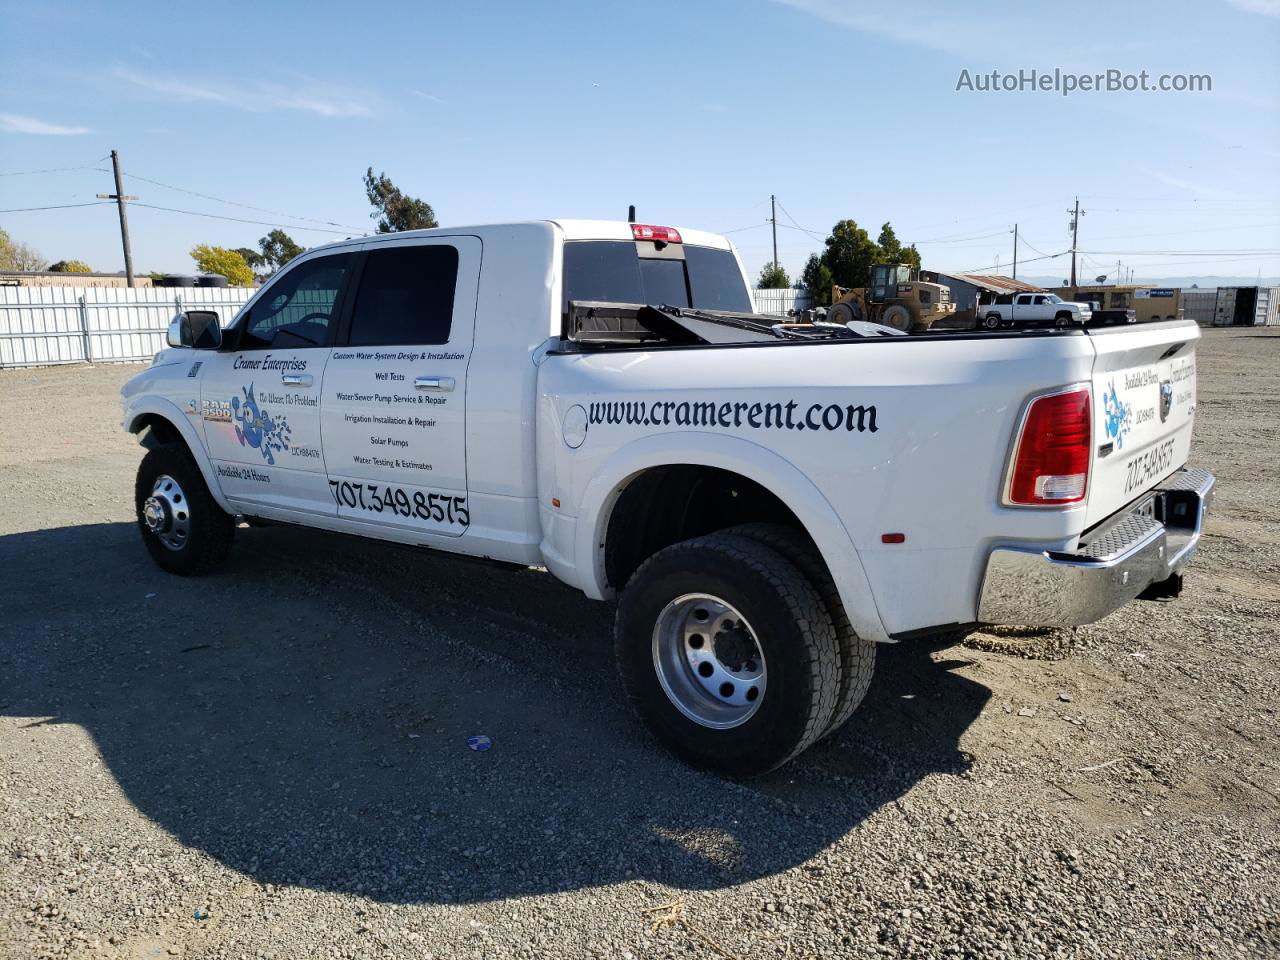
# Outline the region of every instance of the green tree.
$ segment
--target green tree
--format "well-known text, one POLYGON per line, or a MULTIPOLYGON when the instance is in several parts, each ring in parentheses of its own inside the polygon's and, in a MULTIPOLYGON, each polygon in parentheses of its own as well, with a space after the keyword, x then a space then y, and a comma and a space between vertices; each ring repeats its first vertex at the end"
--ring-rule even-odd
POLYGON ((256 272, 262 264, 263 259, 261 254, 251 248, 236 248, 234 252, 239 253, 245 261, 248 266, 256 272))
POLYGON ((890 223, 886 222, 882 225, 882 229, 876 243, 879 250, 879 262, 893 264, 905 262, 901 259, 903 249, 890 223))
POLYGON ((48 271, 53 272, 84 273, 92 273, 92 268, 84 261, 72 259, 59 261, 49 266, 48 271))
POLYGON ((890 223, 885 222, 876 243, 879 250, 879 258, 878 262, 892 264, 907 264, 912 267, 914 274, 918 274, 921 264, 919 252, 914 245, 903 247, 897 237, 890 223))
POLYGON ((377 228, 379 233, 385 233, 438 227, 438 223, 430 205, 419 199, 407 196, 382 173, 375 177, 370 166, 364 178, 367 196, 375 210, 370 216, 378 221, 377 228))
POLYGON ((43 270, 47 264, 46 260, 32 247, 27 244, 12 240, 8 233, 0 228, 0 270, 17 271, 36 271, 43 270))
POLYGON ((277 228, 272 230, 268 235, 259 239, 259 245, 261 252, 259 259, 259 265, 269 267, 271 272, 278 270, 290 261, 304 252, 304 248, 299 245, 287 234, 281 229, 277 228))
POLYGON ((836 223, 826 241, 826 249, 823 259, 835 283, 847 287, 866 287, 870 281, 870 268, 876 262, 879 252, 877 245, 871 241, 866 231, 858 226, 854 220, 848 219, 836 223))
POLYGON ((768 263, 762 269, 757 284, 757 289, 783 289, 788 288, 792 285, 785 269, 776 263, 768 263))
POLYGON ((801 281, 803 285, 809 292, 815 304, 825 306, 830 305, 833 282, 832 274, 823 257, 817 254, 812 254, 807 262, 801 276, 801 281))
POLYGON ((253 284, 255 279, 253 272, 241 254, 235 250, 209 245, 202 244, 194 247, 190 253, 200 271, 207 274, 218 274, 226 277, 231 284, 237 286, 247 286, 253 284))

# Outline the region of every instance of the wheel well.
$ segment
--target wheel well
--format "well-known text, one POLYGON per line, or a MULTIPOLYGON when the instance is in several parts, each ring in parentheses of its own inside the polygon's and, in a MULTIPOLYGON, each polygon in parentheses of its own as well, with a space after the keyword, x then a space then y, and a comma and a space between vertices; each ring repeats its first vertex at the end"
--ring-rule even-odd
POLYGON ((144 447, 151 449, 157 446, 178 442, 184 442, 181 434, 176 426, 166 418, 158 414, 144 414, 132 423, 131 429, 133 433, 140 435, 140 442, 144 447))
POLYGON ((767 522, 792 527, 809 536, 795 514, 775 494, 753 480, 727 470, 697 465, 668 465, 649 469, 633 477, 616 501, 609 518, 604 542, 606 579, 611 586, 620 589, 645 560, 659 550, 677 542, 746 523, 767 522))

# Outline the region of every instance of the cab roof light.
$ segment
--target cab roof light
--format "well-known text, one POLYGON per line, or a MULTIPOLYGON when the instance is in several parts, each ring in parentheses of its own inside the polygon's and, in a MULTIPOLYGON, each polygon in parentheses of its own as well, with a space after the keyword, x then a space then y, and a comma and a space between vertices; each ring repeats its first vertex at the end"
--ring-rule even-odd
POLYGON ((1090 458, 1092 421, 1089 389, 1080 389, 1037 398, 1029 407, 1018 439, 1007 499, 1009 503, 1020 505, 1063 505, 1081 502, 1086 498, 1090 458))
POLYGON ((683 243, 680 233, 672 227, 632 223, 631 226, 634 239, 638 241, 650 241, 666 243, 683 243))

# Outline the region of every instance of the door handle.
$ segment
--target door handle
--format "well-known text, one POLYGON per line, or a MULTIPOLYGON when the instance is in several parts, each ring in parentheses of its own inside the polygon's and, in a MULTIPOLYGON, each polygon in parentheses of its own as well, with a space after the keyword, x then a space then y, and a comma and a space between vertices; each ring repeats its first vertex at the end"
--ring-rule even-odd
POLYGON ((455 379, 451 377, 427 376, 420 376, 415 378, 414 384, 417 389, 422 390, 429 390, 449 392, 454 390, 455 386, 455 379))
POLYGON ((308 387, 313 384, 313 377, 309 374, 284 374, 282 377, 282 384, 290 386, 299 386, 308 387))

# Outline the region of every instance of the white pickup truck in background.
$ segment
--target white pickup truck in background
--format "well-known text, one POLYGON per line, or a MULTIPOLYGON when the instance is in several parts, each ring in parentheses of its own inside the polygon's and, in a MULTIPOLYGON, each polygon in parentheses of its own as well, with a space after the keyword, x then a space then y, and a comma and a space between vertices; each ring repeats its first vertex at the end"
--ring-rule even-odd
POLYGON ((594 599, 618 598, 614 643, 625 692, 657 737, 690 762, 740 776, 771 770, 844 722, 861 701, 871 677, 875 646, 978 623, 1069 625, 1093 622, 1137 596, 1176 596, 1214 487, 1208 471, 1186 469, 1196 406, 1195 323, 1168 322, 1086 331, 1081 328, 904 334, 871 325, 800 324, 758 315, 737 254, 724 238, 699 231, 619 222, 565 220, 410 232, 341 242, 306 252, 270 280, 223 331, 212 314, 190 312, 174 319, 168 348, 123 387, 124 426, 149 447, 138 472, 135 501, 142 538, 155 561, 174 574, 200 574, 224 563, 240 521, 291 523, 522 565, 538 565, 594 599))
POLYGON ((981 325, 987 329, 1003 327, 1053 326, 1062 327, 1072 324, 1082 325, 1088 323, 1093 315, 1089 303, 1069 302, 1052 293, 1019 293, 999 295, 992 303, 980 305, 977 309, 981 325))

